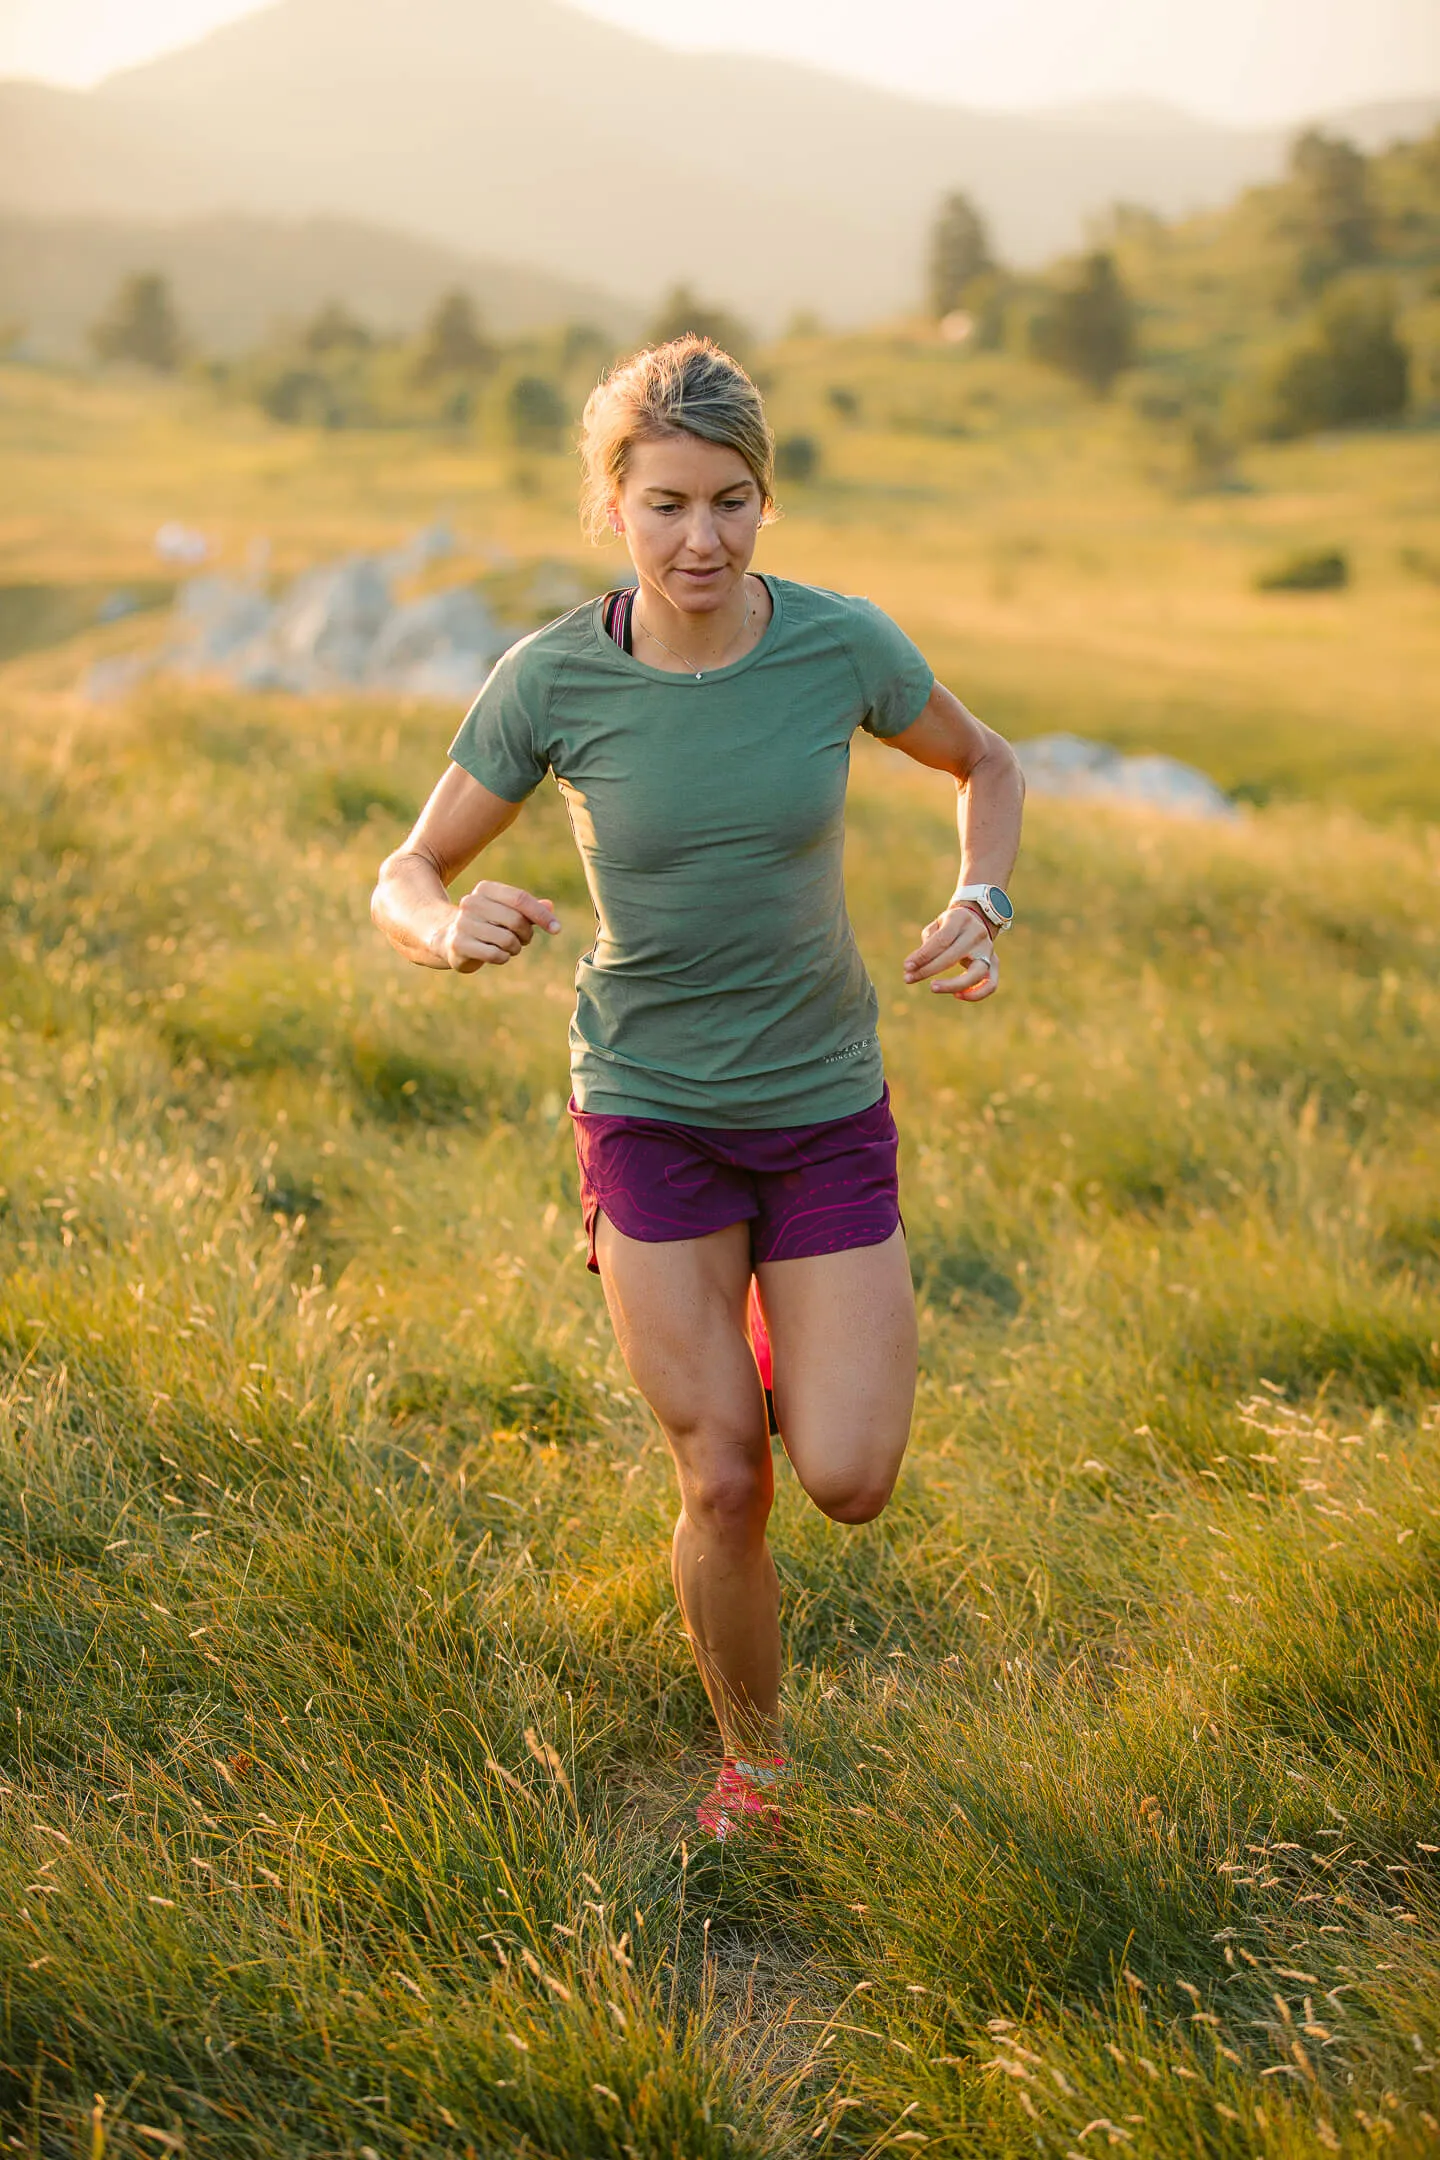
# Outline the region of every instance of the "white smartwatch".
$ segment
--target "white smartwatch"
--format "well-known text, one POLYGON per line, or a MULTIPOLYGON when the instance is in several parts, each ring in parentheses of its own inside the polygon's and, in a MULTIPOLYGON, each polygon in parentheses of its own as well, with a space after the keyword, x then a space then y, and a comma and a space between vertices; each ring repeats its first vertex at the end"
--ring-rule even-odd
POLYGON ((952 896, 951 905, 968 904, 979 912, 991 929, 992 937, 997 937, 1014 923, 1014 906, 1002 887, 991 884, 972 884, 959 887, 952 896))

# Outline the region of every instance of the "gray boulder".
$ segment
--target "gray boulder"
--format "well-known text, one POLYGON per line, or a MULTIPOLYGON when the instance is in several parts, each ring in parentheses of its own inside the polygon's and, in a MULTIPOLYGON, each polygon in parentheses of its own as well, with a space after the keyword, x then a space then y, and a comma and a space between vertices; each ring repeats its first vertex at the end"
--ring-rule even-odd
MULTIPOLYGON (((354 555, 319 567, 297 578, 277 601, 262 589, 268 555, 256 557, 255 574, 245 581, 208 573, 191 579, 178 594, 169 638, 163 650, 142 664, 180 674, 218 674, 244 689, 306 695, 356 688, 396 691, 446 702, 469 701, 499 656, 521 634, 500 624, 478 592, 460 585, 397 605, 393 580, 398 571, 425 567, 456 545, 448 527, 437 524, 392 556, 354 555)), ((123 667, 102 661, 87 680, 87 693, 96 699, 120 696, 137 674, 128 659, 123 667)))
POLYGON ((398 576, 427 568, 432 562, 444 559, 456 552, 458 543, 449 522, 442 519, 417 532, 384 559, 387 567, 398 576))
POLYGON ((1038 795, 1130 803, 1172 814, 1231 820, 1238 815, 1235 805, 1205 773, 1163 754, 1123 755, 1111 747, 1066 733, 1056 733, 1019 742, 1015 746, 1028 788, 1038 795))
POLYGON ((267 631, 274 612, 269 600, 253 587, 218 574, 192 578, 177 595, 175 613, 175 637, 166 664, 181 671, 210 671, 225 668, 267 631))
POLYGON ((373 557, 352 556, 309 572, 295 582, 277 610, 267 638, 268 655, 281 673, 293 677, 296 688, 323 688, 330 684, 363 684, 367 677, 371 652, 394 607, 391 581, 381 564, 373 557))
POLYGON ((459 696, 474 688, 515 635, 501 628, 483 599, 469 587, 456 587, 417 599, 393 609, 370 649, 368 679, 378 687, 397 688, 417 695, 459 696))

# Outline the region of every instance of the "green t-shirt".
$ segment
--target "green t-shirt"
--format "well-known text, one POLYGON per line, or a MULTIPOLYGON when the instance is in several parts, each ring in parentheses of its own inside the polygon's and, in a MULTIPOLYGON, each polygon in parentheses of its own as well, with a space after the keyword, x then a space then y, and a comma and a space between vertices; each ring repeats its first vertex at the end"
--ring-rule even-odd
POLYGON ((620 649, 606 633, 597 599, 516 644, 497 664, 451 744, 451 758, 499 797, 518 802, 552 771, 566 802, 597 918, 596 942, 578 964, 570 1037, 574 1096, 580 1109, 726 1127, 782 1127, 851 1115, 878 1100, 883 1084, 875 993, 853 939, 843 891, 843 811, 853 730, 893 736, 920 716, 934 679, 916 646, 870 601, 767 577, 774 615, 751 653, 700 678, 653 669, 620 649))

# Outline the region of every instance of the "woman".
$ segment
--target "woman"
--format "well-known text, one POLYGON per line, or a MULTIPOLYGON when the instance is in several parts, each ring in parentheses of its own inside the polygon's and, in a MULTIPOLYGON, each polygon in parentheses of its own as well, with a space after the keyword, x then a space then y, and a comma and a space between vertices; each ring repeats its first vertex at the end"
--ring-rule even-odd
POLYGON ((852 938, 842 884, 843 811, 851 735, 857 725, 957 783, 961 863, 956 890, 904 963, 905 981, 975 1004, 997 989, 994 942, 1013 912, 1002 888, 1017 854, 1023 786, 1012 750, 939 684, 911 641, 871 602, 749 572, 759 529, 773 507, 772 442, 756 387, 731 357, 690 336, 638 355, 596 388, 585 410, 582 450, 589 529, 625 538, 639 585, 582 606, 510 649, 489 678, 451 746, 451 762, 404 845, 383 864, 371 911, 393 946, 418 964, 465 974, 508 963, 558 922, 550 900, 486 879, 455 904, 447 889, 552 772, 566 801, 597 917, 596 943, 580 962, 570 1035, 575 1132, 586 1233, 624 1359, 672 1447, 682 1500, 671 1549, 674 1591, 723 1740, 723 1765, 697 1819, 715 1837, 778 1826, 783 1778, 778 1584, 765 1533, 774 1488, 765 1398, 757 1360, 773 1344, 775 1416, 794 1470, 810 1499, 837 1523, 870 1522, 887 1504, 907 1442, 916 1372, 916 1318, 897 1197, 896 1142, 876 1034, 877 1000, 852 938), (746 1327, 753 1275, 758 1286, 754 1346, 746 1327))

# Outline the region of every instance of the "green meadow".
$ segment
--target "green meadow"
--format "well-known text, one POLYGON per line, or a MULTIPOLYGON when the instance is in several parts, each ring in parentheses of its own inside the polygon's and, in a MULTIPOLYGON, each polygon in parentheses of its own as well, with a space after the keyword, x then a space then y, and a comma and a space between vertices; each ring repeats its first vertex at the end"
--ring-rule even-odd
POLYGON ((470 980, 404 968, 369 927, 369 885, 441 767, 455 713, 380 697, 296 702, 163 678, 100 706, 77 694, 90 661, 154 641, 154 612, 95 628, 95 597, 119 585, 159 603, 150 536, 163 517, 199 523, 232 568, 266 534, 277 575, 451 517, 493 592, 559 562, 598 591, 612 566, 578 541, 569 461, 425 433, 283 429, 204 390, 0 369, 0 723, 4 1008, 0 1047, 0 1644, 0 2138, 22 2154, 374 2160, 860 2160, 909 2151, 986 2160, 1440 2152, 1440 435, 1398 428, 1253 449, 1208 492, 1122 400, 1100 408, 1038 368, 883 335, 792 340, 767 357, 776 428, 816 434, 822 460, 760 543, 759 567, 871 594, 919 639, 950 686, 1007 735, 1065 728, 1198 763, 1242 801, 1233 824, 1032 800, 999 999, 967 1011, 902 986, 900 959, 954 880, 949 791, 868 741, 856 746, 848 860, 851 913, 880 992, 922 1335, 915 1435, 893 1504, 874 1526, 837 1528, 804 1503, 779 1451, 773 1542, 788 1620, 787 1708, 805 1786, 783 1851, 704 1848, 693 1825, 714 1742, 667 1576, 674 1484, 662 1440, 626 1377, 580 1246, 563 1035, 589 910, 558 798, 543 789, 485 865, 556 899, 565 935, 470 980), (1259 592, 1275 561, 1318 546, 1347 552, 1347 589, 1259 592))

